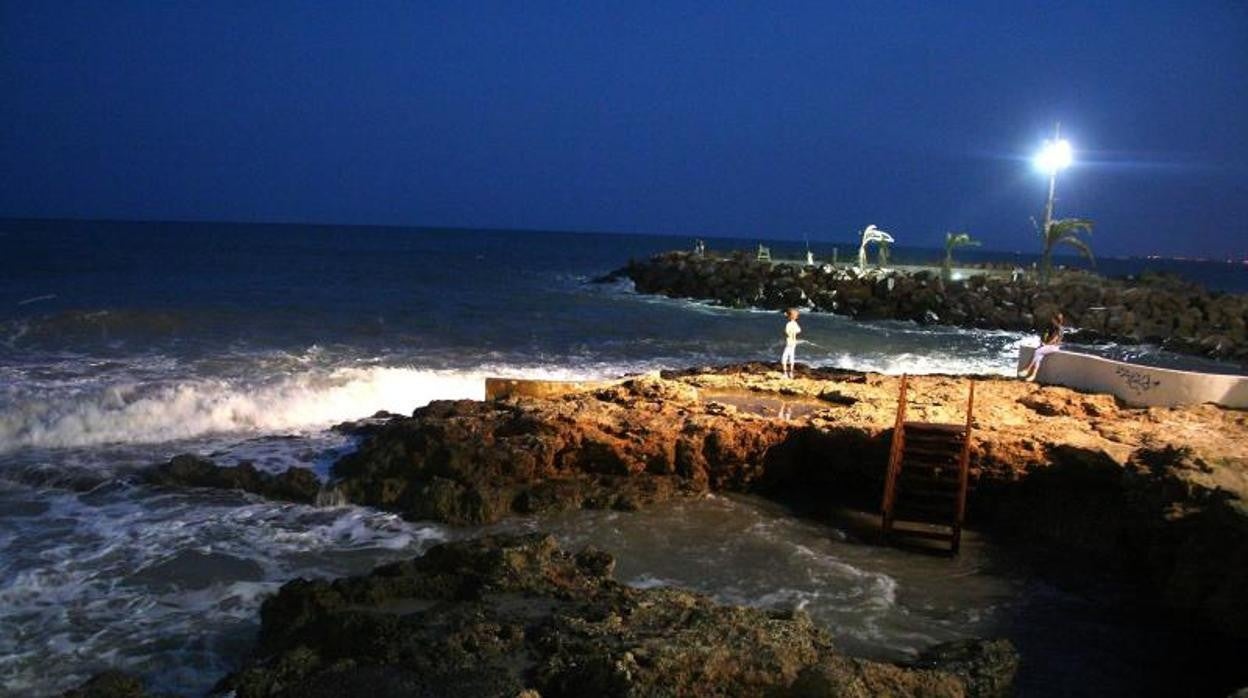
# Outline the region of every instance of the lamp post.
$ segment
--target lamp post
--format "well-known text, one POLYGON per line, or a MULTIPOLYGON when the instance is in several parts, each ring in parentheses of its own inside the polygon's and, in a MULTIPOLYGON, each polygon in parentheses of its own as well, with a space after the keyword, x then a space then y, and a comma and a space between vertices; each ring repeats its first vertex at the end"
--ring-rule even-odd
POLYGON ((1041 233, 1047 236, 1052 221, 1055 193, 1055 184, 1057 172, 1069 166, 1073 160, 1073 152, 1069 142, 1060 138, 1060 121, 1055 126, 1055 136, 1053 140, 1045 142, 1044 146, 1034 159, 1034 164, 1037 169, 1049 174, 1049 192, 1045 210, 1044 225, 1041 233))

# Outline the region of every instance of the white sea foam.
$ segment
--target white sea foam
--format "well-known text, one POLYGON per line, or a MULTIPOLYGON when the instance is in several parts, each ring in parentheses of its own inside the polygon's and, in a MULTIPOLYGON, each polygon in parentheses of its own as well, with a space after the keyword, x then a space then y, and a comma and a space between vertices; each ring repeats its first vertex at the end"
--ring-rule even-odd
POLYGON ((627 581, 627 585, 640 589, 650 589, 675 586, 680 586, 678 581, 664 577, 657 576, 649 573, 643 573, 627 581))
POLYGON ((0 492, 0 506, 19 498, 42 503, 42 510, 0 518, 0 624, 16 630, 0 634, 0 684, 15 695, 54 694, 82 681, 90 673, 114 665, 141 671, 160 689, 201 694, 237 660, 230 645, 206 638, 253 633, 257 610, 264 596, 292 577, 332 577, 363 572, 376 563, 415 555, 448 537, 448 529, 439 525, 405 522, 395 515, 356 507, 326 508, 206 499, 193 493, 154 494, 149 490, 113 484, 89 494, 0 492), (66 668, 50 677, 45 668, 55 665, 66 668))
POLYGON ((379 410, 405 414, 436 399, 483 399, 485 376, 501 374, 557 378, 583 378, 594 371, 528 370, 500 366, 465 372, 377 366, 328 370, 308 369, 258 383, 239 379, 202 379, 112 384, 86 389, 60 390, 49 396, 30 393, 13 397, 0 413, 0 453, 24 447, 72 447, 119 443, 160 443, 222 433, 287 433, 320 429, 338 422, 365 417, 379 410))
MULTIPOLYGON (((892 375, 906 374, 917 375, 937 374, 1014 375, 1014 364, 1006 362, 1005 357, 952 355, 936 352, 928 352, 921 354, 910 353, 892 354, 865 354, 843 353, 815 362, 822 365, 858 371, 874 372, 892 375)), ((1009 354, 1016 355, 1016 349, 1009 354)))

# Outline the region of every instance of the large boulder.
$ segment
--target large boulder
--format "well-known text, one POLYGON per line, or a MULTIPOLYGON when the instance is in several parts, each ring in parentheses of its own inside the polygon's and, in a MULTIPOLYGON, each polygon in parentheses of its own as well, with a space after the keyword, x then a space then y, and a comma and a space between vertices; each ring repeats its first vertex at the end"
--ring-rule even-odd
POLYGON ((321 489, 321 483, 315 474, 307 468, 292 467, 278 474, 272 474, 258 470, 249 461, 233 466, 219 466, 211 460, 190 453, 173 457, 168 463, 153 466, 139 473, 140 479, 149 484, 168 487, 201 487, 251 492, 272 499, 303 503, 314 503, 321 489))
POLYGON ((674 588, 634 589, 612 580, 613 558, 600 550, 564 551, 548 535, 532 534, 483 538, 439 545, 422 557, 377 568, 369 575, 333 581, 291 581, 263 605, 260 645, 244 668, 223 680, 218 688, 242 697, 358 695, 385 696, 726 696, 855 695, 851 693, 811 693, 825 687, 886 688, 894 696, 997 696, 1007 692, 1018 658, 1007 642, 937 647, 914 668, 844 657, 804 613, 721 606, 702 595, 674 588))
POLYGON ((412 418, 396 419, 376 430, 358 449, 332 466, 337 487, 350 501, 395 511, 411 519, 427 519, 466 524, 490 523, 510 514, 581 508, 632 509, 681 494, 731 487, 743 488, 762 472, 766 451, 787 437, 792 428, 774 421, 702 410, 696 392, 681 383, 641 378, 592 392, 554 400, 440 401, 418 410, 412 418))

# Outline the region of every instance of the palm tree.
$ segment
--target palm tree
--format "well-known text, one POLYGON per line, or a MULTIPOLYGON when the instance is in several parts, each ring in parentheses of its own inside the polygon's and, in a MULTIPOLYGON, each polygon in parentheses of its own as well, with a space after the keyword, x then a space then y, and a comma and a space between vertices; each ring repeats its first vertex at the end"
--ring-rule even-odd
POLYGON ((1079 236, 1080 231, 1091 234, 1094 223, 1090 219, 1074 218, 1065 218, 1050 221, 1042 234, 1044 247, 1041 262, 1041 277, 1047 281, 1050 275, 1052 263, 1051 259, 1053 248, 1060 244, 1066 244, 1079 250, 1095 267, 1095 262, 1091 248, 1088 242, 1079 236))
POLYGON ((958 247, 967 246, 979 246, 982 242, 973 240, 969 234, 965 232, 947 232, 945 244, 945 255, 942 264, 942 275, 948 278, 951 274, 953 263, 953 250, 958 247))

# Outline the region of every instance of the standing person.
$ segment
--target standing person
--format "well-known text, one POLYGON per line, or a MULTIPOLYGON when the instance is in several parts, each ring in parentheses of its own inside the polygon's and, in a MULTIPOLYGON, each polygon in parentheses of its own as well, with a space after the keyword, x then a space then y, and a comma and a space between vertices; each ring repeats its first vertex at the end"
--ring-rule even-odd
POLYGON ((1035 350, 1031 361, 1020 375, 1027 380, 1034 380, 1044 356, 1054 352, 1060 350, 1064 332, 1064 315, 1059 311, 1052 316, 1049 326, 1041 333, 1041 345, 1035 350))
POLYGON ((797 335, 802 331, 797 322, 798 312, 795 308, 790 308, 785 311, 785 316, 788 320, 785 326, 785 347, 781 359, 782 369, 786 378, 793 379, 793 369, 795 361, 795 350, 797 343, 797 335))

